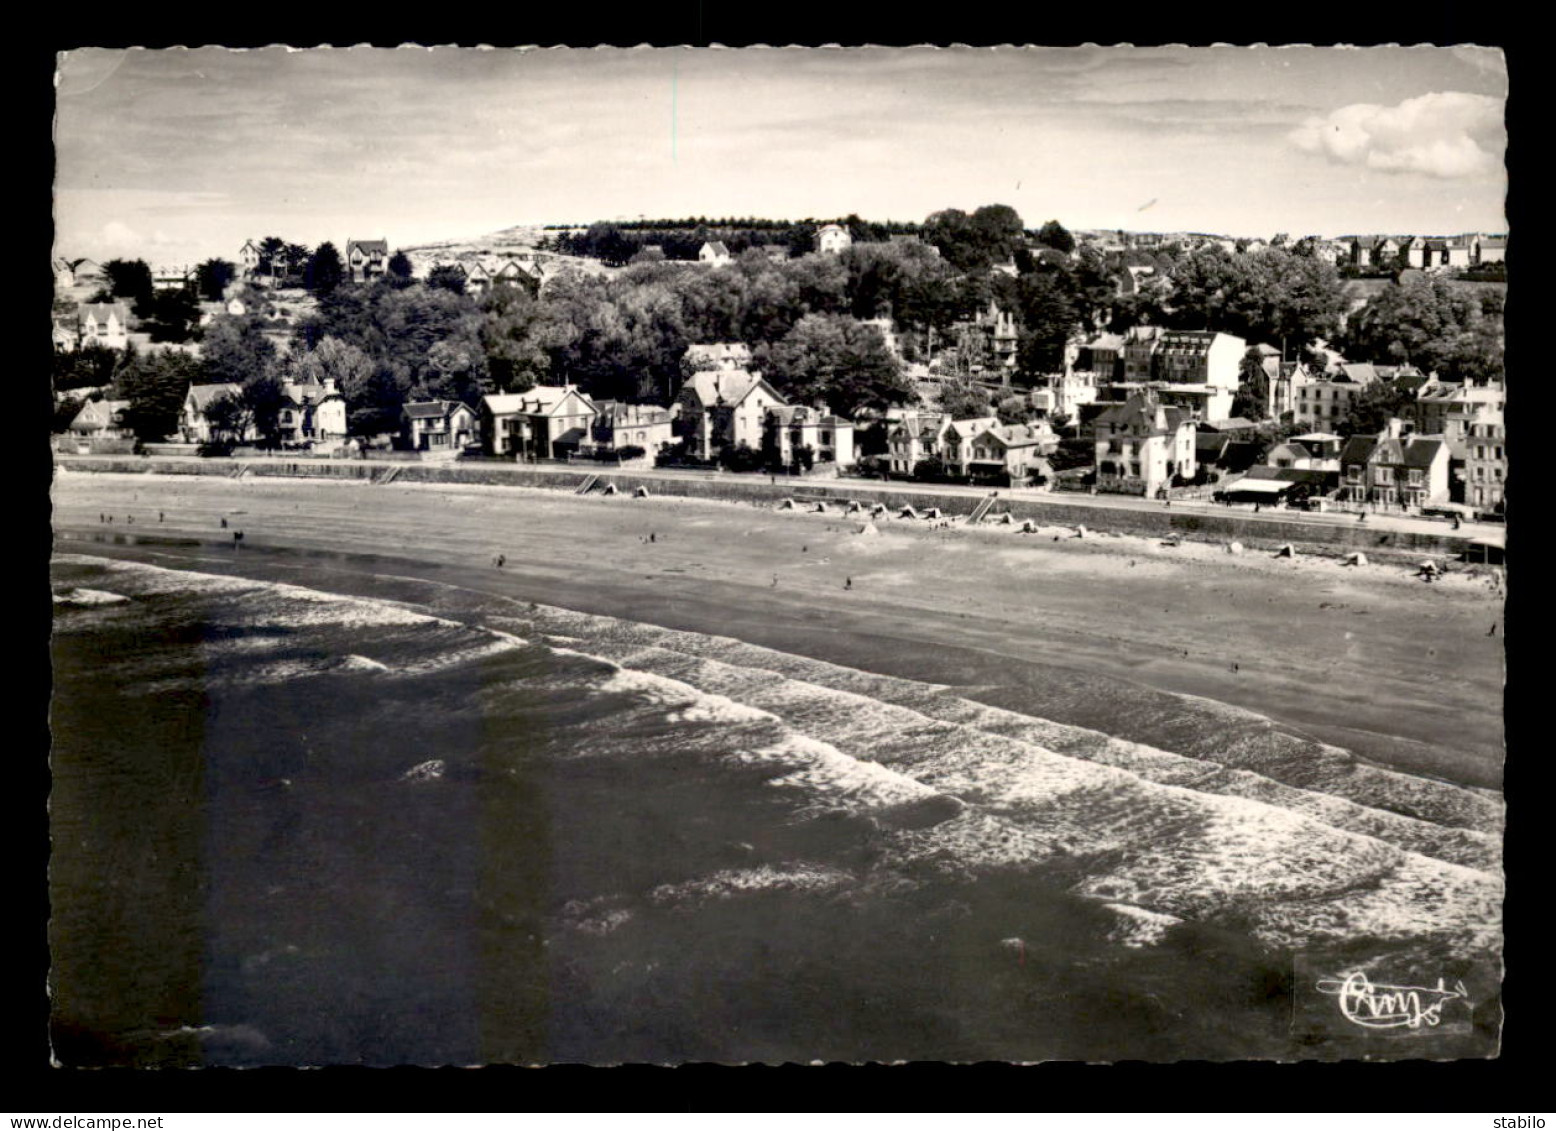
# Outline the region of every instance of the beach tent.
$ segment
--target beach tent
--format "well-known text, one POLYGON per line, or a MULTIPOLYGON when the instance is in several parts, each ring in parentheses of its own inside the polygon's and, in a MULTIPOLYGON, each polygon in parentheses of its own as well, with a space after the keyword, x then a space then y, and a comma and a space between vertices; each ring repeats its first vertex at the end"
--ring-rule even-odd
POLYGON ((1003 525, 1013 525, 1015 520, 1012 512, 1003 512, 998 519, 998 524, 1003 525))
POLYGON ((616 494, 618 489, 615 484, 607 484, 604 488, 602 493, 605 495, 612 495, 616 494))
POLYGON ((880 534, 878 529, 873 523, 867 522, 858 527, 855 534, 870 536, 874 536, 880 534))
POLYGON ((878 516, 885 515, 887 511, 885 504, 877 503, 870 509, 870 514, 873 516, 878 516))
POLYGON ((1035 522, 1031 520, 1025 520, 1022 525, 1022 533, 1037 533, 1037 526, 1035 522))
POLYGON ((863 509, 863 504, 857 500, 853 500, 849 502, 845 513, 851 514, 859 511, 863 509))
POLYGON ((942 517, 942 511, 938 508, 931 508, 925 513, 924 517, 928 519, 938 519, 942 517))
POLYGON ((1081 525, 1077 527, 1075 537, 1080 538, 1085 538, 1088 533, 1086 525, 1081 525))
POLYGON ((641 498, 645 498, 649 497, 649 492, 646 486, 639 485, 634 492, 634 497, 641 498))
POLYGON ((918 518, 918 514, 913 506, 907 505, 900 510, 899 517, 910 518, 918 518))
POLYGON ((814 513, 827 513, 827 505, 823 502, 816 502, 814 513))
POLYGON ((777 510, 791 510, 795 509, 795 501, 791 498, 784 498, 778 505, 777 510))
POLYGON ((1294 557, 1294 548, 1290 543, 1281 545, 1274 556, 1278 557, 1289 558, 1294 557))
POLYGON ((1239 554, 1243 552, 1243 547, 1240 542, 1234 541, 1226 544, 1226 552, 1229 554, 1239 554))
POLYGON ((1367 564, 1367 559, 1364 553, 1358 552, 1352 552, 1345 557, 1343 564, 1350 566, 1359 566, 1367 564))

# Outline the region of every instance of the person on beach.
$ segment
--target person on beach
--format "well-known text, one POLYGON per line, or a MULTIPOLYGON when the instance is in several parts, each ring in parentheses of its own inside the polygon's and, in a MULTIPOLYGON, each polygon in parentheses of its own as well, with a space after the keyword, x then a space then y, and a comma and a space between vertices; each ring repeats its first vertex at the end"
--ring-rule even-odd
POLYGON ((657 536, 655 532, 651 532, 649 539, 650 543, 655 543, 657 540, 657 536))
POLYGON ((851 590, 852 586, 851 577, 845 579, 845 590, 851 590))
POLYGON ((772 587, 776 588, 778 584, 778 579, 777 575, 773 575, 772 579, 771 586, 772 587))
POLYGON ((1488 631, 1488 636, 1495 636, 1496 632, 1496 624, 1497 623, 1493 622, 1488 631))
POLYGON ((496 567, 500 569, 504 567, 505 563, 505 555, 499 553, 495 560, 496 567))
POLYGON ((222 529, 228 529, 228 523, 226 518, 223 516, 220 520, 220 525, 222 529))
POLYGON ((160 525, 164 520, 164 512, 160 511, 159 510, 159 514, 158 519, 160 525))
POLYGON ((238 549, 243 538, 243 533, 240 531, 233 531, 233 540, 234 550, 238 549))
POLYGON ((1358 516, 1358 523, 1365 523, 1366 519, 1366 512, 1361 512, 1358 516))
POLYGON ((133 524, 133 515, 129 515, 126 520, 127 524, 133 524))

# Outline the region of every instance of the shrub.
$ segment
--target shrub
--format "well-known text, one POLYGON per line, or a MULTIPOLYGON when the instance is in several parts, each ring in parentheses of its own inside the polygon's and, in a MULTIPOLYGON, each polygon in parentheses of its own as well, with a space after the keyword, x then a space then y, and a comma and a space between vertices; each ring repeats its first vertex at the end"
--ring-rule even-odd
POLYGON ((640 458, 646 454, 646 450, 642 447, 637 445, 624 445, 616 449, 616 456, 619 460, 624 461, 636 459, 640 458))
POLYGON ((233 442, 226 440, 212 440, 200 444, 197 450, 197 455, 201 457, 226 457, 231 456, 234 446, 233 442))

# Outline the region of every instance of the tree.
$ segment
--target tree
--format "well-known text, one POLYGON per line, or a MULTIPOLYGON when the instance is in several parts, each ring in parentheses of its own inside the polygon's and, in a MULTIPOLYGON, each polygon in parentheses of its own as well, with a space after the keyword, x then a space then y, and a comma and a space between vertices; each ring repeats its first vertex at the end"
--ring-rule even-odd
POLYGON ((200 297, 208 301, 216 302, 222 299, 226 289, 236 277, 237 269, 235 263, 219 258, 211 258, 199 264, 196 269, 196 288, 200 297))
POLYGON ((1068 255, 1074 251, 1076 245, 1073 236, 1056 220, 1050 220, 1039 229, 1035 238, 1039 244, 1062 252, 1068 255))
POLYGON ((808 314, 779 343, 759 347, 759 369, 792 401, 804 403, 824 400, 834 411, 852 417, 862 408, 881 409, 908 401, 912 393, 895 356, 890 352, 878 327, 865 325, 846 315, 808 314))
POLYGON ((1025 230, 1020 215, 1007 204, 984 205, 976 210, 969 219, 969 227, 989 263, 1001 263, 1009 261, 1013 257, 1014 251, 1025 244, 1025 230))
POLYGON ((199 307, 195 292, 186 287, 160 291, 155 294, 150 307, 147 328, 153 342, 183 342, 188 341, 199 318, 199 307))
POLYGON ((1414 405, 1413 394, 1390 381, 1378 380, 1367 384, 1351 399, 1346 416, 1335 430, 1340 434, 1348 437, 1356 434, 1369 435, 1380 433, 1391 418, 1404 417, 1414 405))
POLYGON ((427 287, 442 289, 457 295, 465 295, 467 277, 462 268, 452 264, 442 264, 433 268, 426 279, 427 287))
POLYGON ((279 260, 282 269, 280 274, 288 280, 300 280, 305 276, 310 258, 310 251, 306 246, 290 242, 282 249, 279 260))
POLYGON ((1364 357, 1376 362, 1411 363, 1428 372, 1436 371, 1450 379, 1486 380, 1500 378, 1505 366, 1499 318, 1488 318, 1481 303, 1446 278, 1422 276, 1406 277, 1374 294, 1364 305, 1349 316, 1340 346, 1349 356, 1364 357))
POLYGON ((1012 394, 1001 399, 995 407, 996 414, 1002 425, 1012 425, 1024 423, 1029 419, 1031 412, 1030 402, 1026 398, 1016 394, 1012 394))
POLYGON ((1017 347, 1017 369, 1030 383, 1045 374, 1063 371, 1065 351, 1071 339, 1081 327, 1081 321, 1064 278, 1046 273, 1023 276, 1018 282, 1018 306, 1020 325, 1017 347))
POLYGON ((280 414, 288 402, 281 382, 271 372, 260 372, 243 383, 240 397, 241 403, 263 444, 274 448, 280 441, 280 414))
POLYGON ((332 243, 325 241, 315 250, 307 265, 304 282, 305 287, 317 295, 327 295, 332 293, 339 287, 345 276, 345 267, 338 251, 332 243))
POLYGON ((207 330, 202 346, 203 369, 207 380, 212 383, 231 383, 242 384, 256 377, 270 374, 275 365, 277 353, 275 345, 261 330, 261 318, 257 315, 219 317, 207 330))
POLYGON ((256 268, 257 272, 272 278, 285 272, 286 268, 284 257, 287 245, 284 240, 276 236, 266 236, 260 242, 258 248, 259 256, 256 268))
POLYGON ((940 409, 955 419, 968 419, 985 417, 992 414, 992 404, 989 394, 980 387, 969 382, 949 382, 941 386, 939 397, 940 409))
POLYGON ((138 317, 149 317, 155 291, 149 266, 142 260, 113 259, 102 265, 108 280, 108 290, 113 298, 130 300, 134 314, 138 317))
POLYGON ((413 266, 411 260, 403 251, 397 250, 389 260, 387 266, 388 273, 391 277, 409 281, 413 276, 413 266))
POLYGON ((213 440, 235 442, 243 440, 252 419, 252 415, 242 396, 224 392, 206 404, 204 413, 213 440))
POLYGON ((128 354, 126 363, 115 378, 116 398, 130 401, 124 415, 124 422, 141 441, 159 441, 174 433, 188 387, 200 378, 200 363, 186 353, 164 349, 141 356, 128 354))
POLYGON ((1258 349, 1249 348, 1240 365, 1239 387, 1235 394, 1231 408, 1231 415, 1257 422, 1268 418, 1269 394, 1269 373, 1265 367, 1265 359, 1258 349))

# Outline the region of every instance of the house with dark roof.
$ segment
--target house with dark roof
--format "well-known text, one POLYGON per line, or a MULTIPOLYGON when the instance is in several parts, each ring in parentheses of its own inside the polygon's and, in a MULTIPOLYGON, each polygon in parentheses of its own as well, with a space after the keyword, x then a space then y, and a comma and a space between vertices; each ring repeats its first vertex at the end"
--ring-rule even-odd
POLYGON ((1334 490, 1339 478, 1338 472, 1314 469, 1274 467, 1256 464, 1247 469, 1243 475, 1227 482, 1215 493, 1227 502, 1250 502, 1268 504, 1282 504, 1306 498, 1327 496, 1334 490))
POLYGON ((366 240, 347 240, 345 257, 347 270, 352 282, 361 283, 370 281, 385 274, 390 254, 386 239, 366 240))
POLYGON ((257 273, 261 257, 261 253, 258 247, 252 239, 247 239, 238 252, 238 273, 240 277, 247 277, 257 273))
POLYGON ((656 455, 664 448, 673 445, 675 416, 671 410, 660 405, 630 403, 615 401, 596 401, 597 414, 591 424, 589 442, 579 450, 585 454, 616 452, 621 449, 640 448, 649 457, 656 455))
POLYGON ((483 397, 479 413, 482 442, 487 453, 526 461, 564 459, 588 442, 590 429, 598 411, 594 403, 574 386, 569 384, 560 386, 537 386, 525 392, 509 394, 489 394, 483 397))
POLYGON ((1190 410, 1160 403, 1150 390, 1133 393, 1125 403, 1105 409, 1094 421, 1096 484, 1098 492, 1155 496, 1173 484, 1174 478, 1191 479, 1197 472, 1195 423, 1190 410))
POLYGON ((968 464, 972 456, 974 438, 986 430, 998 426, 998 418, 994 416, 951 420, 941 433, 936 454, 944 464, 948 475, 967 478, 970 474, 968 464))
POLYGON ((1059 446, 1059 437, 1046 422, 987 426, 972 436, 965 465, 967 476, 971 482, 997 485, 1022 486, 1035 479, 1048 480, 1053 474, 1047 459, 1059 446))
POLYGON ((854 434, 854 421, 829 412, 824 406, 776 405, 768 409, 763 441, 765 447, 776 454, 778 463, 783 466, 793 465, 797 453, 808 447, 815 463, 832 463, 844 468, 855 463, 854 434))
POLYGON ((705 242, 698 251, 698 258, 700 262, 717 266, 729 264, 733 258, 727 246, 721 241, 716 240, 705 242))
POLYGON ((1395 509, 1418 509, 1424 505, 1449 501, 1449 445, 1441 436, 1403 435, 1400 421, 1395 420, 1377 437, 1352 436, 1341 450, 1339 497, 1347 501, 1395 509))
POLYGON ((765 433, 768 409, 785 405, 789 402, 758 374, 742 370, 717 370, 696 372, 684 382, 676 404, 676 435, 687 441, 689 454, 700 460, 713 460, 722 449, 744 447, 759 449, 765 433))
POLYGON ((451 400, 406 403, 402 409, 402 439, 410 450, 454 455, 461 451, 478 436, 476 413, 462 402, 451 400))
POLYGON ((951 423, 950 414, 905 410, 896 424, 888 431, 888 455, 891 474, 907 476, 911 474, 918 463, 937 454, 944 433, 951 423))

